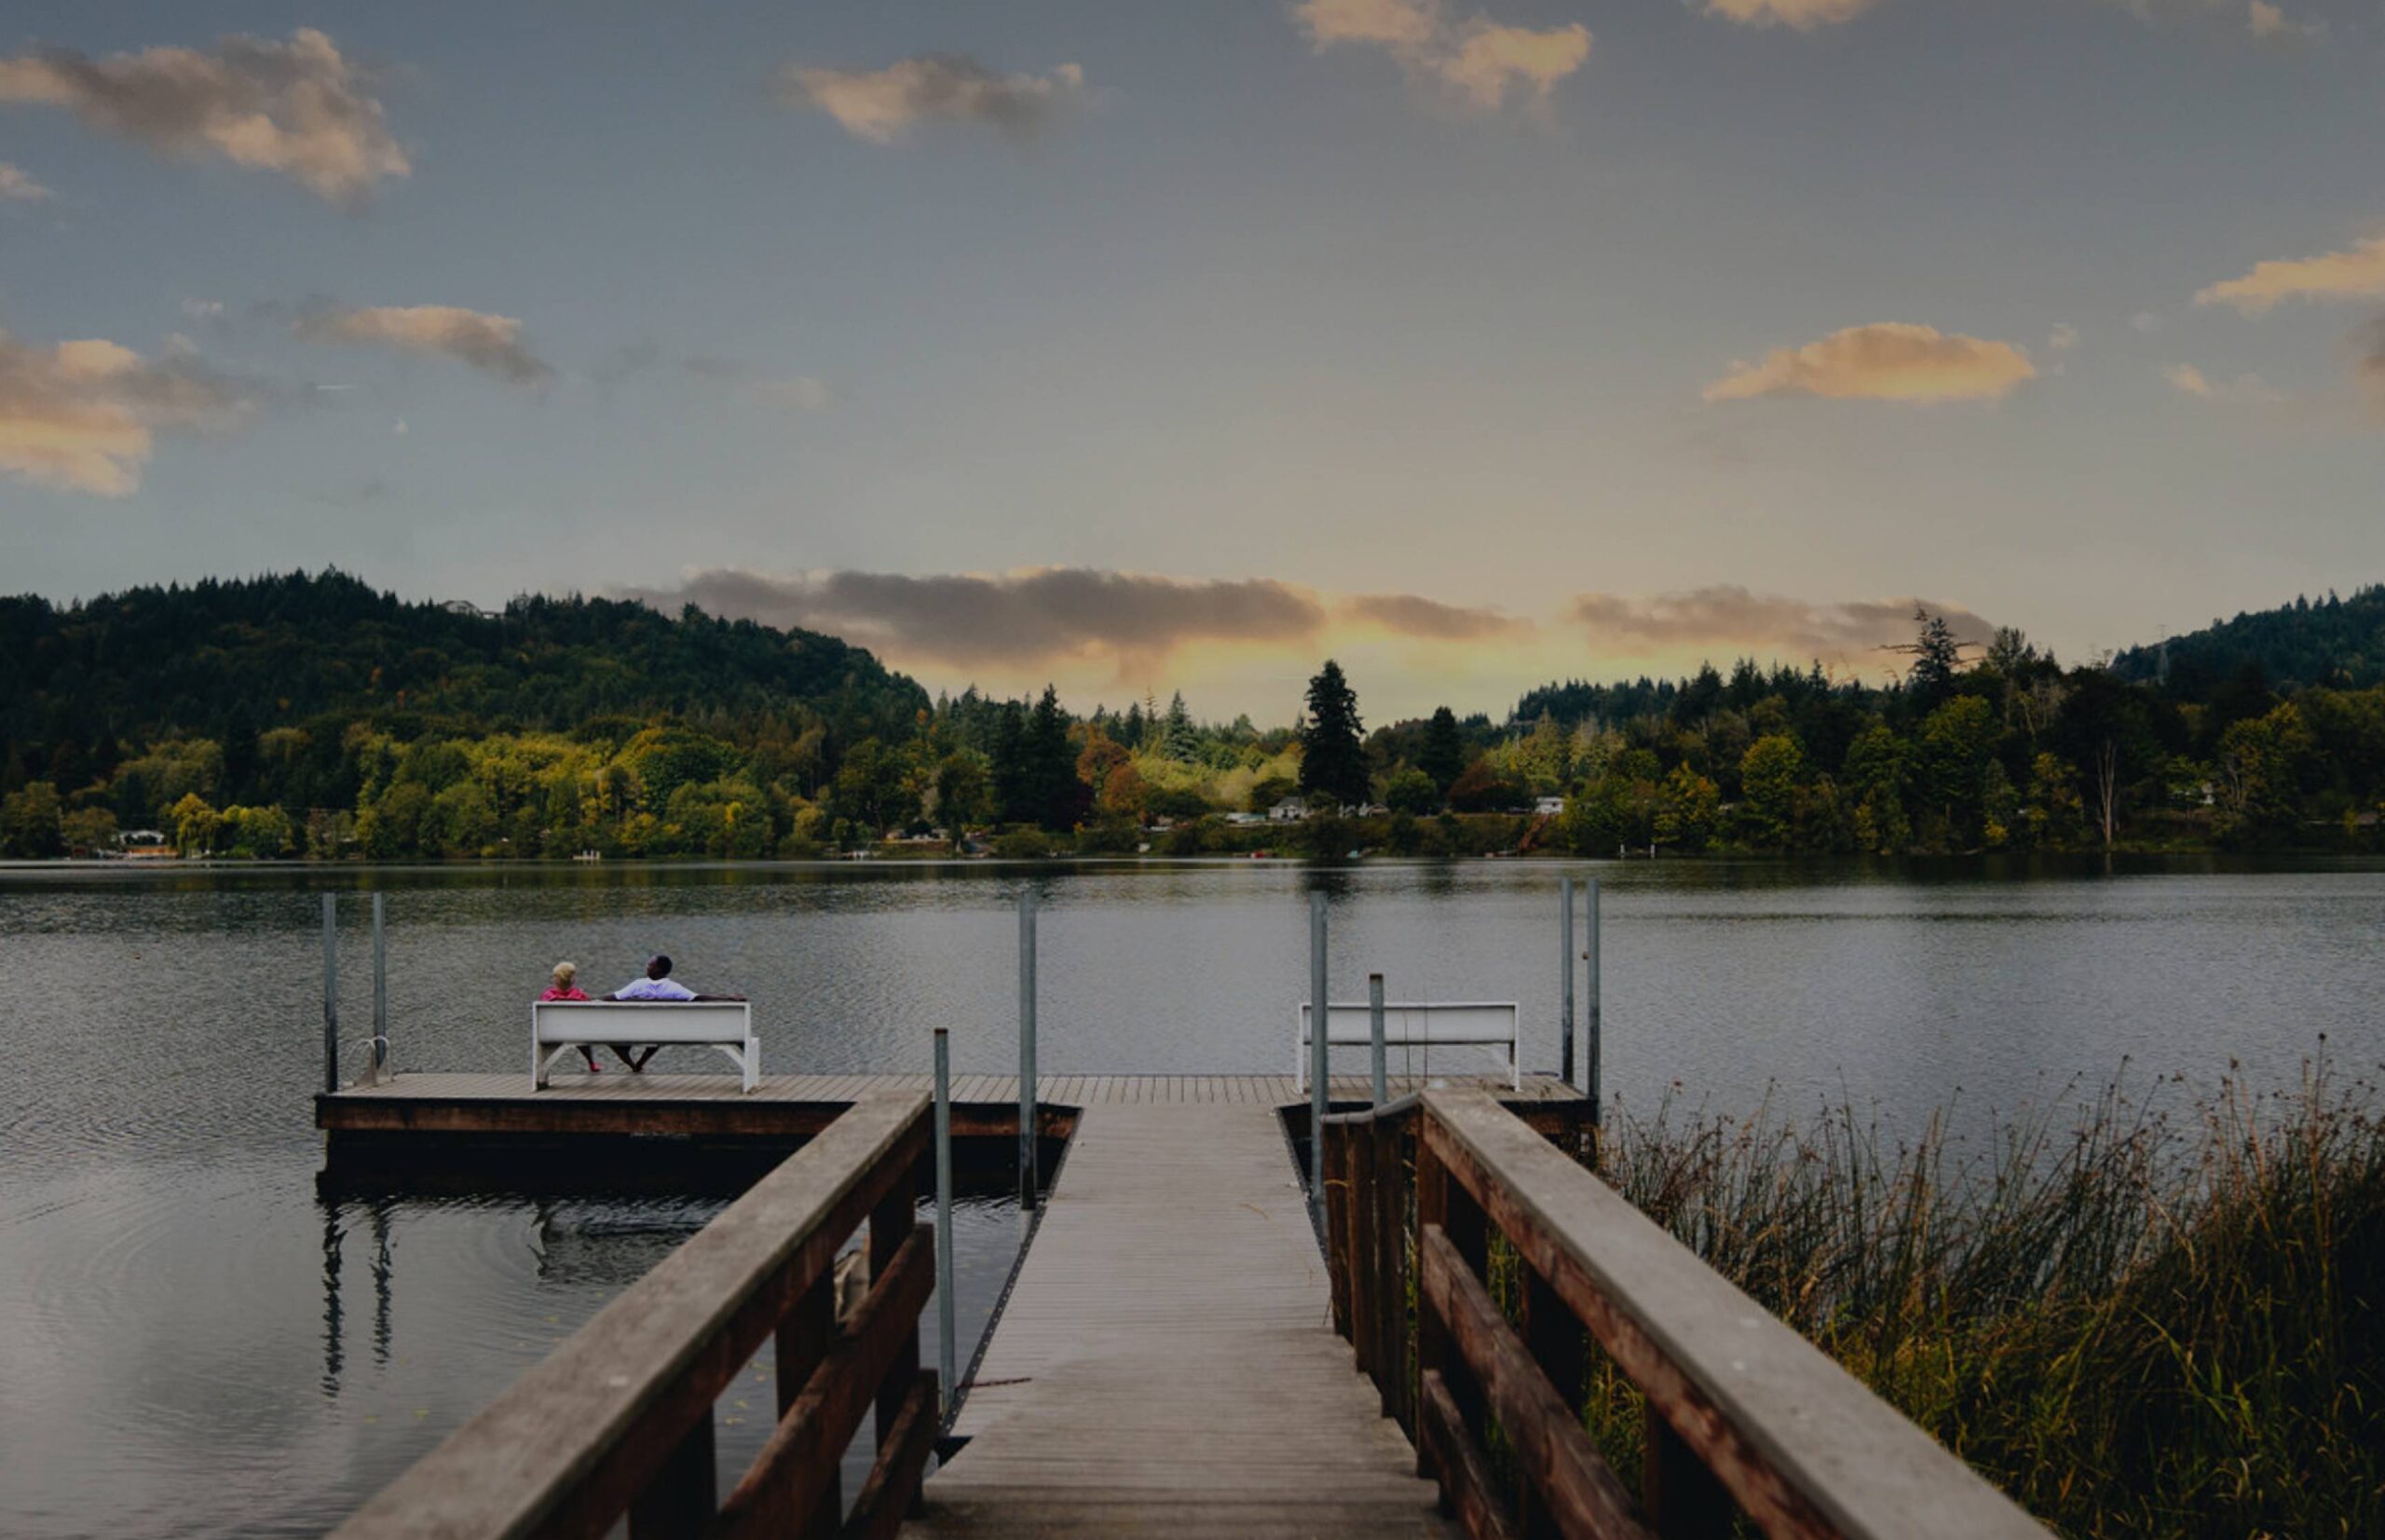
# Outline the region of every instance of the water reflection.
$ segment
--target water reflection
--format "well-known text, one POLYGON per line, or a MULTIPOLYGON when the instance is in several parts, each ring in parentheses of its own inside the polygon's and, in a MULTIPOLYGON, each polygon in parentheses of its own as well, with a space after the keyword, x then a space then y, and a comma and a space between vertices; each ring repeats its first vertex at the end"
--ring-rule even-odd
MULTIPOLYGON (((772 1070, 925 1070, 932 1027, 951 1028, 957 1073, 1007 1072, 1015 1061, 1015 893, 1031 882, 1042 899, 1042 1058, 1047 1074, 1289 1070, 1291 1007, 1307 990, 1307 893, 1328 893, 1337 994, 1383 971, 1395 994, 1518 1000, 1529 1069, 1556 1064, 1555 865, 1495 862, 1330 869, 1242 862, 1127 867, 634 867, 0 872, 0 1078, 14 1098, 0 1147, 0 1534, 316 1534, 462 1421, 716 1212, 727 1192, 316 1191, 321 1151, 308 1100, 320 1077, 319 892, 388 893, 392 1033, 397 1067, 523 1072, 525 1003, 560 956, 606 982, 667 948, 694 978, 753 995, 772 1070)), ((1898 1119, 1943 1103, 2007 1107, 2135 1066, 2207 1085, 2237 1059, 2256 1084, 2289 1081, 2324 1029, 2348 1070, 2385 1061, 2384 865, 2193 859, 1604 866, 1606 1081, 1637 1105, 1676 1082, 1724 1107, 1852 1096, 1898 1119)), ((961 1334, 973 1344, 1017 1245, 1017 1213, 991 1194, 962 1206, 961 1334)), ((769 1427, 767 1363, 722 1427, 723 1462, 749 1457, 769 1427)), ((365 905, 348 904, 343 1019, 370 1019, 365 905)))

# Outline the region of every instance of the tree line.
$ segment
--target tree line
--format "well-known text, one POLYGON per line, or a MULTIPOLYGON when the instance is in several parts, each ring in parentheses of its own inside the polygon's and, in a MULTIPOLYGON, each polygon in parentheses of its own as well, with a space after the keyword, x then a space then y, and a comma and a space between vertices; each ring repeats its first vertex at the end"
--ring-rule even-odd
POLYGON ((155 830, 184 854, 313 858, 804 857, 871 846, 890 836, 987 839, 1000 852, 1237 851, 1265 842, 1335 853, 1355 846, 1425 854, 1518 849, 1914 852, 2165 845, 2368 845, 2385 799, 2384 590, 2226 621, 2246 651, 2221 670, 2208 632, 2106 663, 2065 666, 2010 630, 1974 656, 1924 612, 1895 682, 1874 687, 1747 660, 1676 680, 1544 686, 1499 721, 1450 709, 1366 730, 1352 682, 1329 660, 1290 727, 1196 720, 1180 696, 1071 715, 1050 688, 1027 700, 928 692, 836 638, 604 599, 524 597, 499 614, 396 600, 342 573, 135 590, 71 606, 0 599, 0 854, 42 856, 108 850, 125 830, 155 830), (1233 822, 1289 801, 1314 813, 1291 829, 1233 822))

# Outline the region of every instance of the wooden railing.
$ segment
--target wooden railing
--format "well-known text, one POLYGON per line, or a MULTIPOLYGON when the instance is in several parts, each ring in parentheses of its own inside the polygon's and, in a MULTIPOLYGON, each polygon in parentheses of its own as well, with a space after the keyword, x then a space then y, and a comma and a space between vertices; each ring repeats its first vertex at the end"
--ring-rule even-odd
POLYGON ((1419 1464, 1471 1535, 1726 1536, 1743 1513, 1766 1535, 1861 1540, 2044 1540, 2047 1532, 1920 1429, 1690 1252, 1596 1177, 1479 1090, 1433 1089, 1380 1109, 1325 1120, 1328 1243, 1335 1323, 1419 1450, 1419 1464), (1585 1426, 1581 1405, 1588 1352, 1601 1351, 1644 1396, 1643 1462, 1636 1492, 1611 1468, 1585 1426), (1492 1234, 1513 1248, 1517 1275, 1503 1310, 1487 1284, 1492 1234))
POLYGON ((861 1099, 522 1377, 497 1400, 378 1494, 334 1533, 348 1540, 402 1537, 600 1536, 627 1513, 631 1536, 891 1535, 914 1506, 940 1418, 935 1373, 920 1370, 919 1316, 934 1283, 934 1230, 915 1222, 915 1203, 930 1156, 930 1097, 906 1091, 861 1099), (779 1422, 758 1458, 724 1501, 716 1493, 715 1402, 763 1344, 774 1337, 779 1422), (836 1255, 865 1220, 871 1284, 865 1300, 839 1321, 833 1297, 836 1255), (845 1518, 838 1478, 839 1459, 870 1410, 875 1409, 877 1463, 845 1518))

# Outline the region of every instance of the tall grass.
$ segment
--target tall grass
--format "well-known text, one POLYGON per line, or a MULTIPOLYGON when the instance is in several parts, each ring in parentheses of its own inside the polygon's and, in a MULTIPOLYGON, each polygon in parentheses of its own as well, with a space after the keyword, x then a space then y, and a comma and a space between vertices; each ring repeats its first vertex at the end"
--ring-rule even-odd
MULTIPOLYGON (((1800 1126, 1768 1108, 1746 1120, 1686 1112, 1671 1098, 1643 1118, 1619 1113, 1608 1127, 1601 1169, 1624 1194, 2048 1523, 2069 1536, 2343 1536, 2385 1534, 2385 1128, 2374 1083, 2341 1083, 2319 1066, 2293 1091, 2256 1097, 2236 1083, 2198 1102, 2174 1087, 2175 1116, 2108 1089, 2072 1117, 2042 1113, 2005 1126, 1985 1148, 1964 1144, 1942 1113, 1919 1137, 1894 1144, 1846 1108, 1800 1126)), ((1627 1381, 1604 1367, 1593 1374, 1588 1420, 1615 1458, 1636 1458, 1640 1403, 1627 1381)))

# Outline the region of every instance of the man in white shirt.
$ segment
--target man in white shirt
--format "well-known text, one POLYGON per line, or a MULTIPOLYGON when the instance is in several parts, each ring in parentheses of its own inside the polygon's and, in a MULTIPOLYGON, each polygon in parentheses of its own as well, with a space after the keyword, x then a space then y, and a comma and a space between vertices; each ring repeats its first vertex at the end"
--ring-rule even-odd
POLYGON ((607 998, 613 1002, 634 1001, 690 1001, 697 998, 696 993, 669 977, 674 963, 668 956, 659 954, 649 961, 644 976, 620 988, 607 998))
MULTIPOLYGON (((670 977, 674 962, 667 955, 658 954, 649 961, 644 976, 604 998, 613 1002, 682 1002, 717 1000, 743 1001, 743 995, 702 995, 691 990, 670 977)), ((634 1056, 624 1048, 615 1050, 634 1072, 640 1072, 661 1045, 647 1045, 634 1056)))

